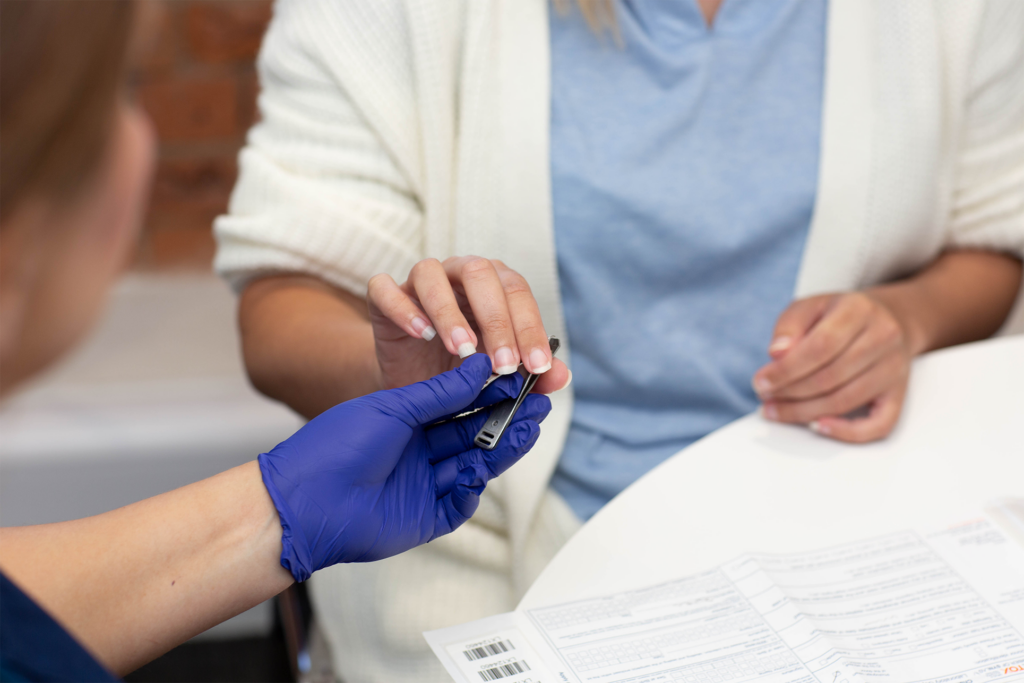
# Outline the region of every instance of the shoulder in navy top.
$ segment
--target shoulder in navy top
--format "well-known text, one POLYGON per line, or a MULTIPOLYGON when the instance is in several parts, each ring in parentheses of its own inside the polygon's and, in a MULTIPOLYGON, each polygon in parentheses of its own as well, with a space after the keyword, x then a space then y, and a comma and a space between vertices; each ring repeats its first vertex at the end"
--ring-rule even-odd
POLYGON ((85 682, 118 680, 91 656, 69 633, 4 575, 0 572, 0 681, 66 681, 85 682))

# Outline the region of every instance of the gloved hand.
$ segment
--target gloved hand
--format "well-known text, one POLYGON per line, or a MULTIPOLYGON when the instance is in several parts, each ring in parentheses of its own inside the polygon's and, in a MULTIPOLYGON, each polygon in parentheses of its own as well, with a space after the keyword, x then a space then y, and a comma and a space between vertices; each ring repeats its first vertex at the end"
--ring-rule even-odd
POLYGON ((489 405, 517 394, 523 380, 517 373, 501 377, 481 393, 481 388, 492 370, 489 357, 480 353, 467 358, 460 367, 414 385, 375 393, 342 403, 318 416, 258 460, 264 483, 278 511, 283 530, 281 564, 300 582, 317 570, 341 562, 366 562, 393 556, 453 531, 474 514, 486 483, 509 468, 533 446, 540 432, 539 424, 550 411, 550 399, 534 393, 527 398, 497 447, 491 452, 474 447, 473 438, 488 416, 485 412, 424 430, 424 426, 473 407, 489 405))

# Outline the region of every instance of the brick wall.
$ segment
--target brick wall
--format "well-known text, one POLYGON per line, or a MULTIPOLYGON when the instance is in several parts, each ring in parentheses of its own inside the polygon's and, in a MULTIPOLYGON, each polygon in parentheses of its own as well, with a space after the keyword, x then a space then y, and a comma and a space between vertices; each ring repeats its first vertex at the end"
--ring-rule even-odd
POLYGON ((158 167, 151 202, 135 264, 137 269, 209 269, 213 255, 212 220, 225 210, 237 171, 236 158, 246 132, 255 119, 255 100, 258 88, 254 62, 264 30, 271 15, 271 0, 155 0, 158 11, 152 41, 135 82, 137 98, 154 122, 160 142, 158 167))

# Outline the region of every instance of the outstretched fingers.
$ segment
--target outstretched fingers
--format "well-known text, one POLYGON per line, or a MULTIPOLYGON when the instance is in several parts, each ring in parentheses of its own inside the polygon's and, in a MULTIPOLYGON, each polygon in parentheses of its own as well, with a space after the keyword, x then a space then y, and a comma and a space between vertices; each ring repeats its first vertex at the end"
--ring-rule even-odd
POLYGON ((444 267, 435 259, 426 259, 413 266, 405 287, 413 292, 426 313, 436 328, 443 344, 450 354, 464 358, 476 352, 479 340, 463 312, 444 267))
POLYGON ((368 281, 367 300, 371 315, 379 316, 387 319, 409 336, 429 341, 436 337, 437 331, 431 324, 427 315, 413 299, 387 274, 377 274, 368 281))

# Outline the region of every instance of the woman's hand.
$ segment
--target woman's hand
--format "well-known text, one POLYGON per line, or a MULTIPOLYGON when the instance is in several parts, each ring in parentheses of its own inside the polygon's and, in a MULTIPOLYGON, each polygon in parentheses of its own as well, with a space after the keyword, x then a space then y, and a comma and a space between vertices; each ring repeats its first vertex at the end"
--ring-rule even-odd
POLYGON ((1002 253, 964 249, 946 252, 914 276, 863 292, 815 296, 795 302, 779 318, 768 352, 774 360, 754 374, 753 386, 764 402, 764 417, 784 422, 806 424, 819 433, 848 442, 866 442, 886 437, 895 425, 903 405, 911 359, 925 351, 983 339, 995 333, 1007 318, 1022 283, 1022 264, 1018 258, 1002 253), (866 415, 847 415, 858 409, 866 409, 866 415))
POLYGON ((488 417, 487 411, 430 428, 432 423, 470 408, 489 405, 518 394, 523 381, 517 373, 497 380, 480 393, 492 369, 487 357, 479 354, 468 358, 460 367, 424 382, 352 399, 321 414, 268 453, 258 456, 263 480, 279 514, 283 530, 281 563, 300 582, 316 570, 341 562, 366 562, 390 557, 453 531, 472 516, 487 482, 507 470, 533 446, 540 432, 539 424, 550 410, 550 402, 545 396, 529 395, 495 449, 487 452, 474 446, 473 439, 488 417))
POLYGON ((806 424, 816 432, 842 441, 865 442, 882 438, 889 434, 897 422, 905 396, 911 359, 922 349, 911 340, 907 325, 883 302, 867 292, 815 296, 794 302, 779 318, 769 350, 773 360, 754 375, 753 386, 763 401, 763 413, 766 418, 788 423, 806 424), (862 408, 867 412, 861 415, 847 415, 862 408))
POLYGON ((385 389, 423 380, 458 366, 463 358, 479 350, 489 354, 496 374, 514 374, 521 361, 527 372, 541 374, 534 391, 538 393, 551 393, 567 385, 571 376, 564 363, 552 357, 537 303, 525 278, 499 261, 473 256, 449 258, 442 263, 433 258, 416 263, 405 282, 399 285, 387 274, 376 275, 369 282, 367 299, 381 374, 381 384, 385 389))

